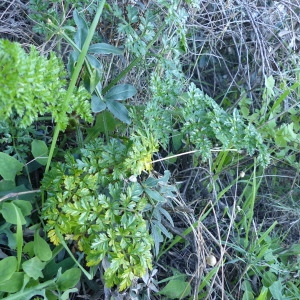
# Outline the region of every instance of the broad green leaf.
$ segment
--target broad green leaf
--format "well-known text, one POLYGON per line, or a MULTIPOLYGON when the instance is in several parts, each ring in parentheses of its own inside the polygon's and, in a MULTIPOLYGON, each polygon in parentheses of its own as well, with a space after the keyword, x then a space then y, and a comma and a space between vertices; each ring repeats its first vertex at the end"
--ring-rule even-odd
POLYGON ((16 185, 14 181, 8 180, 1 180, 0 183, 0 197, 4 197, 2 196, 9 194, 7 193, 11 193, 15 191, 11 191, 15 188, 16 185))
POLYGON ((10 279, 16 271, 17 267, 17 261, 16 257, 12 256, 10 256, 5 258, 0 261, 0 283, 2 283, 10 279))
POLYGON ((17 224, 18 217, 20 220, 22 225, 26 224, 26 221, 22 213, 21 209, 12 202, 6 202, 4 203, 3 204, 2 209, 1 211, 3 216, 6 221, 7 222, 13 224, 17 224))
POLYGON ((13 202, 16 206, 20 208, 21 211, 23 216, 29 216, 31 214, 32 210, 32 205, 29 201, 21 200, 20 200, 16 199, 18 200, 13 200, 13 202))
POLYGON ((165 202, 166 200, 160 193, 154 190, 153 190, 146 188, 145 191, 148 196, 152 199, 158 202, 165 202))
POLYGON ((123 50, 120 49, 109 44, 105 43, 98 43, 91 45, 88 50, 88 53, 101 54, 112 54, 119 55, 123 53, 123 50))
POLYGON ((94 113, 98 113, 106 109, 106 103, 99 98, 98 96, 94 95, 92 95, 91 106, 92 112, 94 113))
POLYGON ((110 112, 118 119, 127 124, 130 124, 131 122, 128 112, 128 111, 124 105, 116 101, 107 101, 107 107, 110 112))
POLYGON ((52 257, 52 252, 49 245, 45 240, 40 237, 38 231, 36 231, 34 237, 34 252, 37 257, 42 261, 49 261, 52 257))
POLYGON ((133 97, 137 92, 136 88, 132 85, 128 84, 119 84, 110 89, 105 95, 104 97, 107 101, 120 100, 124 100, 133 97))
POLYGON ((58 287, 60 291, 65 291, 68 289, 75 287, 78 282, 79 282, 81 275, 81 270, 78 268, 73 268, 66 271, 58 278, 57 283, 58 287))
POLYGON ((271 271, 267 271, 263 273, 263 275, 262 282, 265 287, 269 287, 277 280, 277 276, 273 273, 271 271))
POLYGON ((42 165, 46 165, 47 164, 48 154, 48 148, 45 142, 40 140, 33 140, 31 144, 31 150, 32 154, 38 163, 42 165))
POLYGON ((270 291, 273 297, 273 299, 280 300, 284 298, 284 295, 282 294, 283 286, 281 282, 281 281, 277 280, 279 281, 275 281, 269 288, 269 292, 270 291))
MULTIPOLYGON (((10 293, 14 293, 20 291, 23 285, 24 277, 24 273, 22 272, 15 272, 10 278, 10 279, 4 282, 0 283, 0 291, 10 293)), ((0 276, 1 277, 2 277, 2 272, 0 276)), ((0 277, 0 281, 1 279, 0 277)))
POLYGON ((24 262, 22 265, 24 272, 30 277, 31 277, 36 280, 40 277, 42 278, 44 277, 42 271, 44 268, 46 264, 46 263, 41 261, 39 258, 35 257, 32 258, 24 262))
POLYGON ((30 258, 34 257, 35 253, 34 252, 34 241, 29 241, 31 242, 26 243, 23 248, 23 253, 28 255, 29 257, 30 258))
POLYGON ((242 300, 254 300, 254 294, 250 291, 246 290, 248 291, 245 291, 243 295, 242 300))
POLYGON ((158 293, 168 297, 168 299, 182 299, 190 295, 191 291, 191 287, 189 282, 187 282, 180 280, 172 280, 158 293))
POLYGON ((0 152, 0 174, 3 178, 4 180, 13 181, 15 180, 15 175, 16 177, 17 173, 21 171, 23 167, 23 164, 21 163, 16 159, 5 153, 0 152))

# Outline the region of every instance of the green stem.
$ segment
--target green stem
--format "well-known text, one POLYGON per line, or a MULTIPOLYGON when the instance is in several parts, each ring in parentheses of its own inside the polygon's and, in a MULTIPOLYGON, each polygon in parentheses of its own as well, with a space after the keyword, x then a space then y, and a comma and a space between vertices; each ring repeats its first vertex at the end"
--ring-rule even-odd
MULTIPOLYGON (((86 56, 88 51, 89 46, 91 42, 98 23, 103 10, 104 5, 106 1, 102 0, 99 5, 95 16, 90 28, 86 39, 82 48, 75 68, 71 78, 70 82, 65 99, 61 99, 64 101, 64 105, 62 109, 65 113, 68 109, 68 106, 73 93, 75 88, 76 83, 78 78, 86 56)), ((53 156, 58 137, 61 130, 61 124, 58 122, 55 127, 54 133, 52 141, 49 152, 47 163, 45 170, 45 175, 49 170, 50 166, 53 156)), ((45 194, 42 193, 42 206, 44 203, 45 194)))
MULTIPOLYGON (((88 35, 82 48, 75 68, 71 78, 70 82, 65 99, 63 99, 64 103, 63 111, 67 111, 70 99, 74 91, 76 83, 78 78, 86 56, 88 49, 93 37, 95 30, 100 18, 106 0, 102 0, 99 5, 96 14, 89 30, 88 35)), ((55 147, 57 142, 58 136, 61 130, 61 124, 57 123, 54 133, 49 153, 49 155, 45 171, 46 174, 49 170, 53 155, 55 147)))

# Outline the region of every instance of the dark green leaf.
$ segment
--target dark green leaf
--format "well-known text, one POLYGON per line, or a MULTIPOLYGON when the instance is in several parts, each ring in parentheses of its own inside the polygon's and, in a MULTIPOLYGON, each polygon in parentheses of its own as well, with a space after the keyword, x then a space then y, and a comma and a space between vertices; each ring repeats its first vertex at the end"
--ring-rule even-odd
POLYGON ((73 12, 73 17, 76 24, 78 28, 74 36, 74 39, 77 46, 81 49, 87 37, 88 33, 88 27, 84 19, 79 15, 77 10, 75 9, 73 12))
POLYGON ((21 163, 16 159, 5 153, 0 152, 0 174, 3 178, 5 180, 14 181, 17 174, 17 173, 21 171, 23 167, 23 164, 21 163))
POLYGON ((101 54, 110 54, 121 55, 123 52, 124 51, 120 49, 109 44, 105 43, 98 43, 91 45, 88 50, 88 53, 101 54))
POLYGON ((106 109, 106 103, 99 98, 98 96, 94 95, 92 95, 91 106, 92 112, 94 113, 98 113, 106 109))
POLYGON ((12 277, 15 272, 17 268, 17 261, 16 257, 12 256, 10 256, 5 258, 0 261, 0 283, 2 283, 8 280, 12 277))
POLYGON ((128 111, 124 105, 116 101, 109 101, 106 103, 109 111, 118 119, 127 124, 130 124, 131 122, 128 112, 128 111))
POLYGON ((128 84, 119 84, 121 85, 117 85, 112 88, 106 93, 104 97, 107 101, 118 100, 124 100, 133 97, 137 92, 136 88, 132 85, 128 84))
POLYGON ((145 191, 148 196, 152 199, 158 202, 165 202, 166 200, 160 193, 154 190, 153 190, 146 188, 145 191))

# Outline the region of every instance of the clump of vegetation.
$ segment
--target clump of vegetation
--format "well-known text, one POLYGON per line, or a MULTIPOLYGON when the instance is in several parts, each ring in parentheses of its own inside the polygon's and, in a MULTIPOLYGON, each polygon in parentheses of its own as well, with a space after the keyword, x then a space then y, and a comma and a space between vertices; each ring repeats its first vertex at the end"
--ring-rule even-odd
POLYGON ((10 29, 0 33, 0 118, 0 257, 0 299, 68 299, 72 296, 108 299, 299 299, 299 209, 299 149, 300 129, 298 116, 300 88, 296 31, 299 5, 296 1, 257 1, 239 3, 214 1, 193 1, 167 0, 145 1, 33 1, 25 6, 0 3, 0 17, 10 29), (14 29, 11 16, 26 27, 23 33, 14 29))

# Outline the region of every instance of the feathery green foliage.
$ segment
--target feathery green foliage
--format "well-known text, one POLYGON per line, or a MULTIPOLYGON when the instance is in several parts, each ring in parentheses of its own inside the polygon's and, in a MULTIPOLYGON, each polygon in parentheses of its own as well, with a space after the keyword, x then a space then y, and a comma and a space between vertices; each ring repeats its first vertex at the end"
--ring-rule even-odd
POLYGON ((88 267, 99 264, 103 259, 107 259, 109 263, 104 275, 107 286, 119 285, 120 291, 130 286, 134 278, 143 276, 152 263, 151 252, 152 242, 143 213, 147 200, 141 184, 128 180, 131 175, 140 175, 143 171, 152 169, 151 160, 153 152, 157 151, 157 144, 150 134, 143 136, 143 132, 137 132, 131 140, 124 143, 117 139, 111 139, 107 144, 101 139, 95 140, 82 149, 80 158, 76 159, 70 154, 66 155, 66 163, 56 163, 44 178, 42 184, 42 189, 48 192, 48 196, 43 209, 42 216, 47 222, 46 228, 51 241, 57 245, 61 242, 56 234, 56 229, 63 235, 64 239, 77 241, 79 249, 85 253, 88 267))
POLYGON ((79 87, 67 104, 65 100, 66 92, 65 86, 66 84, 66 73, 62 61, 52 52, 49 59, 41 55, 34 46, 31 46, 29 54, 17 43, 13 43, 6 40, 0 40, 0 67, 1 73, 0 84, 1 88, 0 92, 0 96, 2 100, 0 106, 0 118, 5 121, 12 116, 17 116, 21 118, 17 126, 24 128, 28 127, 42 115, 51 115, 55 121, 61 123, 61 129, 65 129, 68 123, 70 113, 75 112, 87 121, 92 121, 90 105, 87 99, 91 96, 83 87, 79 87))

